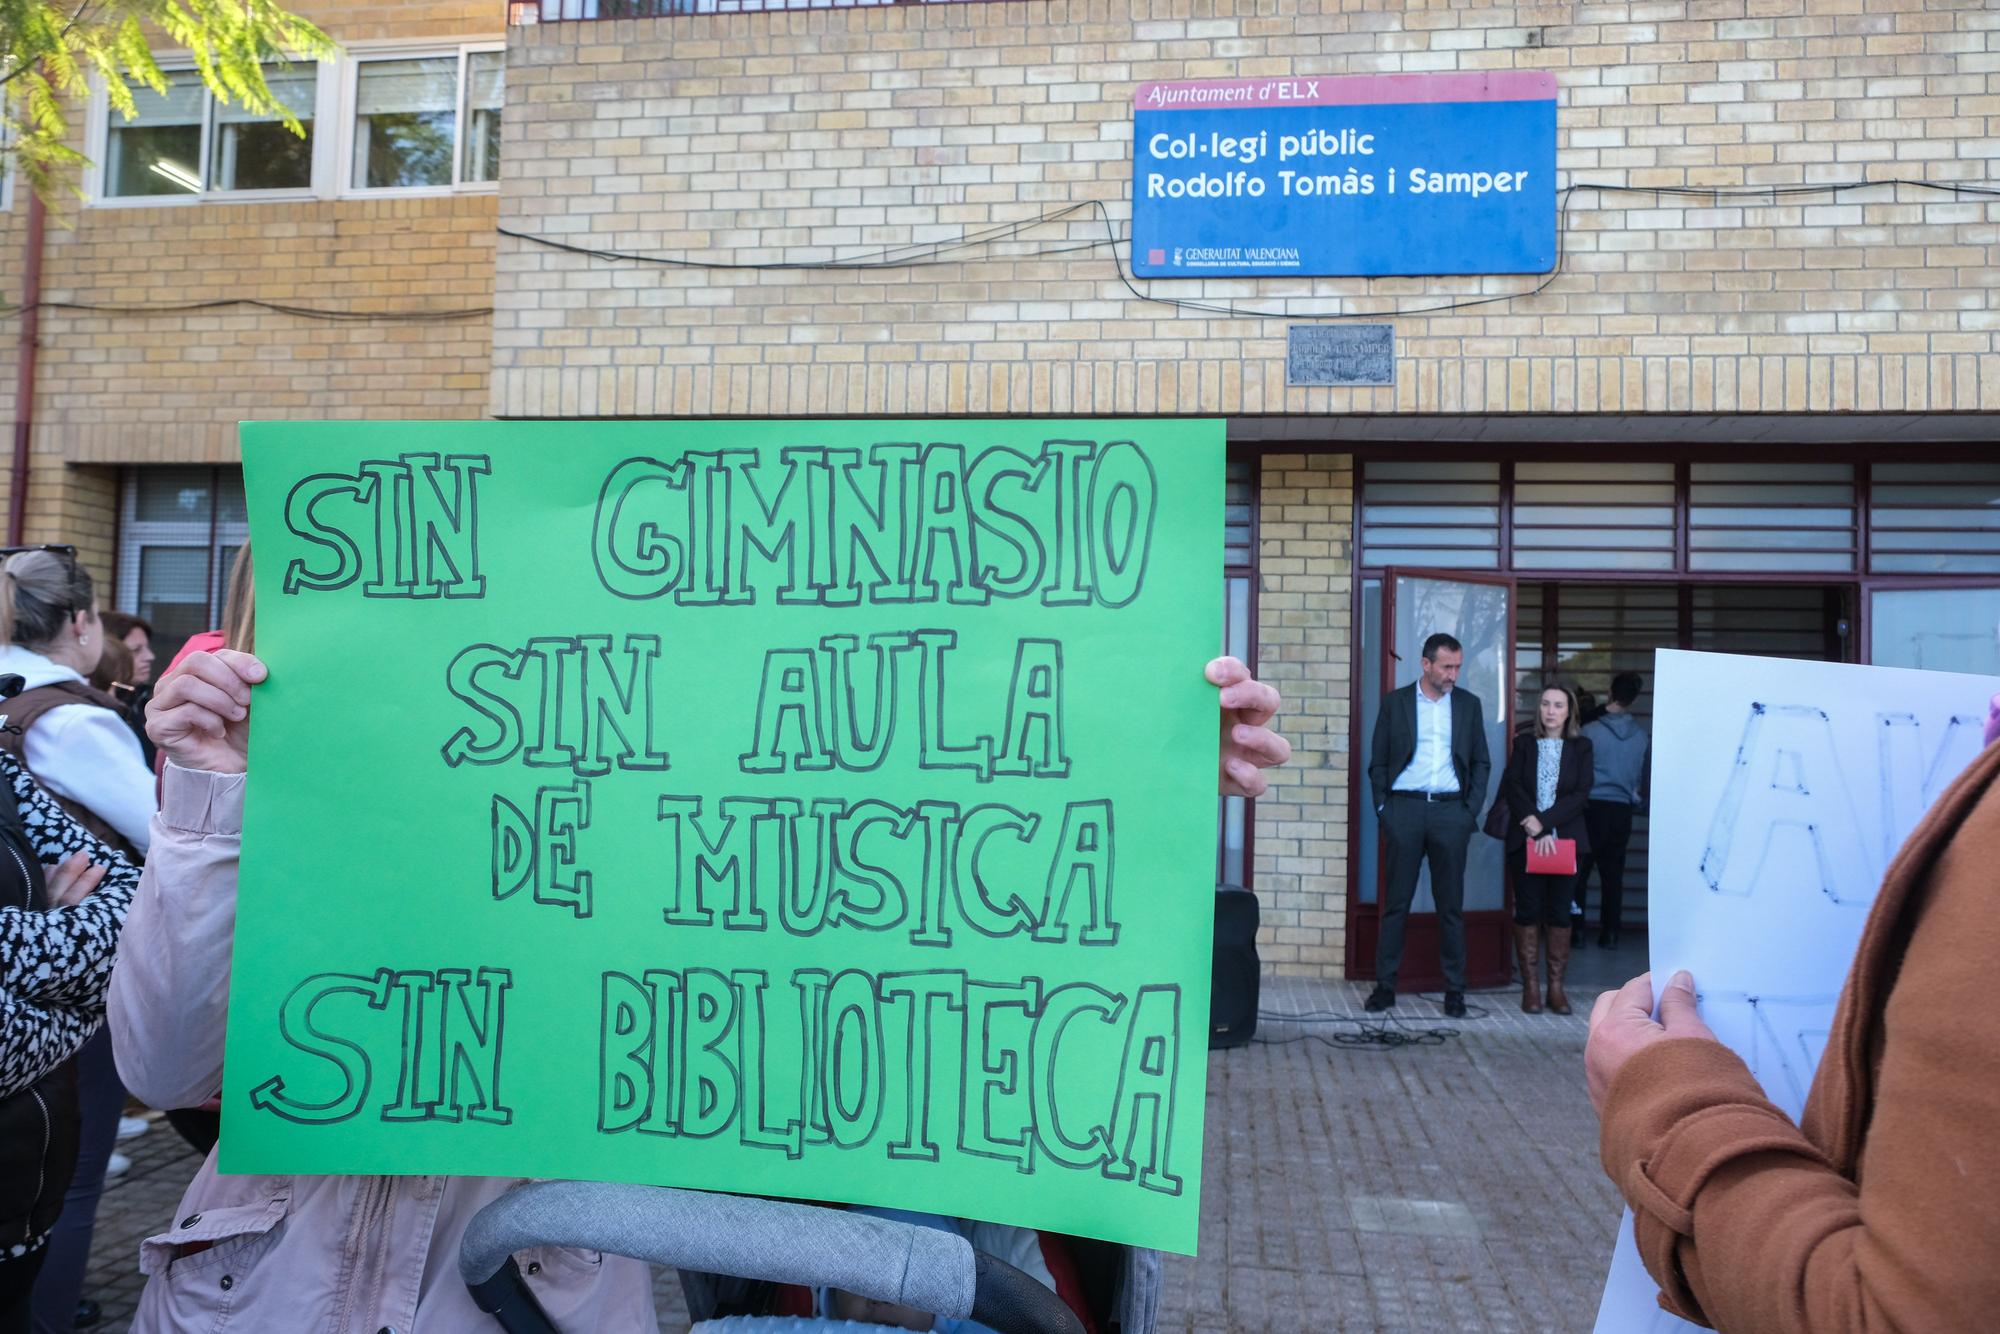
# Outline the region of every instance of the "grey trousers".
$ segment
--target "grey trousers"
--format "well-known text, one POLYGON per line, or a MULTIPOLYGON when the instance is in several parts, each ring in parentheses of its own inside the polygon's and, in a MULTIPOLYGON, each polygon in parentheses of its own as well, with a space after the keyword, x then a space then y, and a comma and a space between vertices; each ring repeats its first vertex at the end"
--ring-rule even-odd
POLYGON ((1448 991, 1466 990, 1466 953, 1463 917, 1464 880, 1468 845, 1475 823, 1473 812, 1463 800, 1426 801, 1420 798, 1391 794, 1379 818, 1387 840, 1387 882, 1381 912, 1376 968, 1378 985, 1394 988, 1402 959, 1406 921, 1423 862, 1428 861, 1439 921, 1441 963, 1448 991))

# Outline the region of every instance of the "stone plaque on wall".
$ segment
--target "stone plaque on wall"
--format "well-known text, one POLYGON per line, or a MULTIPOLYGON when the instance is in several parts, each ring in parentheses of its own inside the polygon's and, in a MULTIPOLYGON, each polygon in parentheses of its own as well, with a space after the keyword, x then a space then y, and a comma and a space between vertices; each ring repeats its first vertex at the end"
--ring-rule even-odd
POLYGON ((1293 386, 1392 386, 1395 382, 1394 326, 1384 323, 1292 326, 1288 331, 1287 384, 1293 386))

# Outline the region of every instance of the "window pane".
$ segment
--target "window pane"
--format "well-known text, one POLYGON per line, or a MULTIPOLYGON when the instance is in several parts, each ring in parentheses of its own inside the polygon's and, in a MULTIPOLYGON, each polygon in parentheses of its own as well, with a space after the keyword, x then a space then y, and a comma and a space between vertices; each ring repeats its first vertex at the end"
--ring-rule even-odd
POLYGON ((220 484, 220 512, 218 518, 219 528, 247 528, 247 513, 242 474, 238 471, 225 471, 220 484))
POLYGON ((1674 553, 1670 550, 1657 551, 1590 549, 1569 551, 1559 550, 1517 550, 1515 565, 1522 569, 1601 569, 1624 570, 1669 570, 1673 568, 1674 553))
MULTIPOLYGON (((1499 509, 1495 506, 1371 504, 1363 506, 1363 524, 1370 525, 1389 523, 1455 525, 1480 524, 1491 526, 1498 525, 1499 509)), ((1370 498, 1374 500, 1376 488, 1370 488, 1370 498)))
POLYGON ((1984 483, 1990 488, 2000 487, 2000 464, 1954 463, 1877 463, 1872 466, 1871 477, 1875 484, 1936 482, 1958 486, 1984 483))
POLYGON ((1996 625, 2000 625, 2000 589, 1939 589, 1931 590, 1877 590, 1870 600, 1870 662, 1876 665, 1980 674, 2000 674, 2000 640, 1996 640, 1996 625))
POLYGON ((1670 463, 1652 463, 1623 460, 1615 463, 1564 462, 1520 462, 1515 465, 1516 482, 1608 482, 1626 484, 1649 481, 1663 483, 1671 490, 1674 482, 1674 465, 1670 463))
POLYGON ((1370 526, 1367 531, 1371 555, 1378 544, 1432 544, 1440 548, 1475 546, 1497 547, 1497 530, 1474 528, 1406 527, 1370 526))
POLYGON ((1908 554, 1882 553, 1871 556, 1870 566, 1874 572, 1911 574, 1920 573, 1981 574, 2000 573, 2000 556, 1953 555, 1949 556, 1929 552, 1908 554))
POLYGON ((1363 464, 1363 476, 1370 486, 1380 481, 1415 480, 1431 483, 1447 481, 1485 481, 1497 487, 1500 470, 1498 463, 1407 461, 1370 461, 1363 464))
POLYGON ((166 74, 167 89, 164 95, 142 85, 131 89, 138 114, 129 121, 114 110, 111 114, 105 169, 106 192, 109 197, 173 196, 200 192, 201 125, 206 91, 195 71, 180 71, 166 74))
POLYGON ((1695 571, 1850 572, 1854 565, 1852 553, 1783 552, 1773 551, 1763 552, 1697 551, 1690 554, 1689 569, 1695 571))
POLYGON ((161 660, 159 671, 187 637, 209 628, 209 605, 208 594, 209 552, 205 544, 192 546, 146 545, 139 552, 138 606, 133 610, 154 627, 152 643, 161 660))
POLYGON ((1961 509, 1929 508, 1888 509, 1877 506, 1871 512, 1872 523, 1877 530, 1938 528, 1953 529, 1978 528, 1983 529, 2000 528, 2000 508, 1976 508, 1971 506, 1961 509))
POLYGON ((1665 549, 1670 550, 1675 542, 1672 528, 1655 530, 1626 528, 1548 527, 1516 531, 1516 552, 1523 558, 1545 548, 1665 549))
POLYGON ((1745 481, 1791 483, 1806 481, 1850 481, 1853 476, 1853 465, 1845 464, 1701 463, 1691 464, 1691 478, 1693 482, 1740 482, 1745 481))
POLYGON ((136 470, 135 519, 140 522, 172 522, 195 523, 203 526, 197 535, 205 542, 210 518, 212 469, 205 467, 183 468, 148 468, 136 470))
POLYGON ((505 52, 475 52, 469 54, 467 64, 467 128, 461 176, 462 181, 495 181, 499 174, 505 59, 505 52))
POLYGON ((1516 502, 1531 504, 1567 503, 1572 504, 1599 504, 1622 503, 1671 507, 1675 501, 1673 484, 1572 484, 1549 482, 1545 483, 1516 483, 1516 502))
MULTIPOLYGON (((1360 678, 1359 699, 1362 712, 1360 738, 1371 738, 1379 715, 1382 695, 1382 579, 1369 578, 1362 580, 1359 612, 1353 633, 1359 641, 1358 668, 1360 678)), ((1365 904, 1377 903, 1379 896, 1381 838, 1378 817, 1371 800, 1356 803, 1360 820, 1356 838, 1357 850, 1356 901, 1365 904)))
POLYGON ((237 104, 216 106, 214 134, 210 157, 210 188, 218 190, 256 190, 303 189, 311 187, 312 151, 311 138, 316 96, 316 66, 285 68, 270 66, 265 69, 266 82, 276 99, 297 117, 306 131, 305 138, 292 134, 276 116, 257 116, 237 104))
MULTIPOLYGON (((1218 883, 1249 886, 1247 801, 1239 797, 1223 797, 1219 814, 1219 840, 1218 883)), ((1250 581, 1246 576, 1225 577, 1225 619, 1222 638, 1222 652, 1249 662, 1250 608, 1250 581)))
POLYGON ((352 184, 362 189, 449 185, 452 181, 452 158, 456 128, 457 57, 370 61, 359 65, 357 73, 357 113, 352 184))
POLYGON ((1942 504, 1976 506, 2000 505, 2000 484, 1973 479, 1961 483, 1932 485, 1884 484, 1878 482, 1872 489, 1872 503, 1878 511, 1892 513, 1900 506, 1942 504))
POLYGON ((1664 529, 1671 541, 1675 511, 1671 505, 1663 507, 1647 506, 1573 505, 1555 506, 1517 504, 1514 511, 1514 521, 1518 528, 1554 524, 1564 525, 1591 524, 1656 527, 1664 529))
POLYGON ((1896 551, 1925 551, 1947 556, 1955 554, 2000 551, 2000 531, 1978 531, 1967 529, 1953 532, 1920 531, 1916 532, 1879 531, 1874 535, 1873 549, 1877 554, 1896 551))
POLYGON ((1690 507, 1690 522, 1697 529, 1713 526, 1740 527, 1763 526, 1773 528, 1806 527, 1838 527, 1850 530, 1854 519, 1852 508, 1779 507, 1746 505, 1736 506, 1707 506, 1696 504, 1690 507))
POLYGON ((1995 570, 1994 541, 2000 522, 2000 466, 1978 464, 1880 464, 1873 471, 1869 568, 1879 572, 1916 573, 1987 573, 1995 570))
POLYGON ((1696 464, 1692 465, 1688 520, 1689 568, 1695 570, 1849 571, 1855 567, 1856 513, 1851 464, 1696 464))
POLYGON ((1752 551, 1770 548, 1807 548, 1851 550, 1855 539, 1851 530, 1824 530, 1775 528, 1729 529, 1709 528, 1696 530, 1691 538, 1691 548, 1695 550, 1714 550, 1723 549, 1752 551))
POLYGON ((1493 568, 1498 565, 1500 493, 1498 464, 1397 462, 1363 464, 1361 545, 1364 565, 1410 564, 1459 568, 1493 568))
POLYGON ((1426 548, 1369 548, 1367 563, 1372 565, 1483 569, 1497 569, 1499 564, 1497 550, 1458 550, 1430 547, 1426 548))

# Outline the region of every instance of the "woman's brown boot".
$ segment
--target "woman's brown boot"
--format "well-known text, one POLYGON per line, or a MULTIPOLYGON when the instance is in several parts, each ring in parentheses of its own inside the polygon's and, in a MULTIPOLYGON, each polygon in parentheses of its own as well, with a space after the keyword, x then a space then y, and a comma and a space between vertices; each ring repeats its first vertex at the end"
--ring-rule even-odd
POLYGON ((1539 982, 1540 961, 1538 955, 1537 927, 1516 925, 1514 929, 1518 961, 1522 977, 1521 1010, 1531 1014, 1541 1013, 1543 1008, 1539 982))
POLYGON ((1572 931, 1566 926, 1552 926, 1547 929, 1548 987, 1547 1007, 1552 1014, 1566 1015, 1572 1012, 1564 987, 1564 980, 1572 944, 1572 931))

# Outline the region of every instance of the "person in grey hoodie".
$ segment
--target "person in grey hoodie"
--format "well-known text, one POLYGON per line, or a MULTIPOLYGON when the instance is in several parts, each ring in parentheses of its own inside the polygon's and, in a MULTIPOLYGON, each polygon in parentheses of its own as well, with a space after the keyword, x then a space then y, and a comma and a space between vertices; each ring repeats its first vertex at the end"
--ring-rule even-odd
POLYGON ((1635 813, 1645 807, 1649 796, 1650 738, 1631 710, 1644 685, 1639 673, 1623 672, 1612 678, 1609 702, 1601 716, 1583 727, 1583 735, 1591 741, 1594 755, 1594 779, 1585 813, 1591 851, 1576 876, 1576 908, 1573 917, 1579 938, 1591 865, 1596 865, 1602 886, 1599 947, 1616 948, 1621 930, 1624 868, 1635 813))

